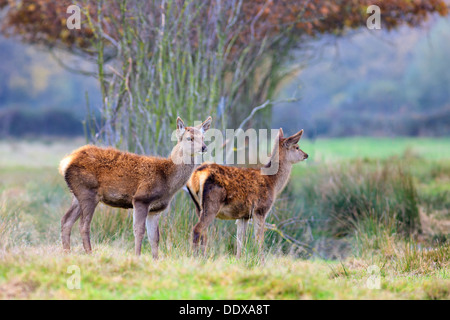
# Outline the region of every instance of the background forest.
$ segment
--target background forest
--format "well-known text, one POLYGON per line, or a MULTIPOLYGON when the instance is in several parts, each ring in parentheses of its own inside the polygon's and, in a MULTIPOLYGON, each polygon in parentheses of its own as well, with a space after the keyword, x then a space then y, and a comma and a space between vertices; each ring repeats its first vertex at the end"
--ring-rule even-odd
MULTIPOLYGON (((286 73, 276 83, 270 94, 274 103, 269 113, 263 114, 272 127, 285 126, 290 132, 299 126, 306 129, 310 137, 320 136, 325 137, 364 135, 387 136, 439 136, 448 135, 450 82, 449 64, 450 44, 442 39, 450 39, 450 19, 433 13, 420 27, 401 26, 396 29, 367 30, 363 27, 316 36, 307 34, 302 37, 301 45, 289 44, 290 51, 285 53, 273 75, 286 73), (284 99, 294 99, 290 101, 275 102, 284 99)), ((95 71, 95 61, 68 54, 60 48, 50 46, 42 39, 36 39, 37 46, 22 43, 16 33, 7 32, 4 23, 4 30, 9 37, 0 34, 0 50, 1 60, 7 62, 1 64, 0 109, 0 135, 5 136, 58 135, 84 135, 82 122, 90 111, 100 116, 102 96, 98 81, 85 73, 95 71)), ((246 100, 249 105, 246 110, 256 106, 258 101, 246 100)), ((238 116, 235 123, 244 117, 238 116)), ((13 20, 20 25, 21 20, 13 20)))

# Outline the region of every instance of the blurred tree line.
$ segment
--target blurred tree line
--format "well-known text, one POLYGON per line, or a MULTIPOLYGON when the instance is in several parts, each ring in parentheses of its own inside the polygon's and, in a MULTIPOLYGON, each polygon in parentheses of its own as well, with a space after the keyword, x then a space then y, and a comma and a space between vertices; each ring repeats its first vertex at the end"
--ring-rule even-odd
POLYGON ((0 109, 0 137, 10 137, 10 136, 23 138, 41 136, 79 136, 85 133, 84 132, 79 119, 75 117, 73 113, 67 110, 57 108, 53 109, 37 109, 33 110, 27 109, 0 109))
MULTIPOLYGON (((176 116, 180 115, 190 123, 209 114, 213 116, 218 128, 237 128, 255 107, 272 100, 284 79, 297 70, 286 70, 283 65, 293 49, 301 50, 311 39, 322 34, 342 35, 353 29, 365 27, 368 16, 366 10, 369 5, 380 5, 383 28, 393 29, 405 24, 415 26, 426 20, 430 13, 448 14, 448 8, 443 0, 391 0, 387 1, 325 0, 304 1, 268 0, 244 1, 240 0, 190 1, 87 0, 74 2, 82 8, 82 26, 80 30, 66 29, 67 14, 66 9, 73 1, 25 0, 0 0, 2 15, 1 29, 4 34, 19 37, 25 42, 46 47, 51 50, 63 50, 96 63, 97 68, 92 74, 98 81, 101 93, 100 118, 88 117, 87 125, 94 140, 141 153, 166 152, 170 147, 164 142, 170 137, 176 116)), ((245 125, 255 127, 267 127, 270 122, 271 104, 259 112, 245 125)))
POLYGON ((71 73, 57 63, 47 51, 41 50, 37 47, 23 44, 13 39, 7 39, 0 35, 0 137, 14 136, 53 135, 61 135, 70 136, 83 134, 82 122, 86 113, 86 97, 84 93, 88 92, 91 100, 100 101, 97 82, 94 78, 89 78, 85 76, 71 73))
MULTIPOLYGON (((301 83, 301 100, 295 103, 282 105, 274 109, 274 121, 277 125, 282 123, 293 131, 301 124, 308 131, 308 135, 325 136, 371 135, 390 136, 400 135, 413 136, 423 135, 432 136, 450 135, 450 59, 450 41, 450 19, 446 17, 436 17, 423 29, 412 29, 402 28, 394 32, 380 32, 376 38, 371 31, 365 31, 346 38, 334 39, 335 45, 322 46, 325 39, 316 43, 316 50, 323 53, 318 61, 305 68, 294 83, 301 83)), ((286 88, 287 93, 296 89, 293 84, 286 88)))

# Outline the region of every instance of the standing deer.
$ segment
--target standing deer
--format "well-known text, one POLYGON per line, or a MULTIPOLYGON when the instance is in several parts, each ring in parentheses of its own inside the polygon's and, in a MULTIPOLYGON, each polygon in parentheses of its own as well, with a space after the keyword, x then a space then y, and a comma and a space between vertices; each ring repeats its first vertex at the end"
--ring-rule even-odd
POLYGON ((100 201, 109 206, 128 209, 133 207, 133 228, 135 240, 135 254, 140 256, 142 243, 146 226, 153 257, 158 258, 159 230, 158 226, 160 214, 169 204, 175 193, 184 186, 193 171, 199 162, 197 156, 206 150, 206 146, 203 141, 205 132, 210 128, 211 116, 200 125, 195 127, 186 127, 181 119, 177 117, 177 143, 168 158, 145 156, 119 151, 113 148, 101 148, 91 145, 83 146, 62 160, 59 169, 73 195, 72 205, 61 220, 61 237, 64 251, 70 251, 70 237, 72 226, 80 216, 81 218, 79 226, 84 248, 88 254, 92 251, 90 241, 90 227, 95 208, 100 201))
POLYGON ((255 223, 255 235, 261 257, 264 235, 265 219, 279 193, 283 190, 287 183, 291 172, 292 165, 308 158, 307 154, 301 150, 297 144, 303 134, 303 130, 287 138, 283 138, 283 131, 280 127, 271 155, 270 161, 265 168, 269 167, 274 161, 278 161, 278 171, 272 175, 263 175, 260 169, 240 168, 214 164, 204 164, 196 169, 187 183, 187 187, 196 207, 196 211, 199 219, 193 230, 193 240, 194 250, 198 251, 200 242, 204 253, 207 239, 206 234, 207 228, 215 218, 227 220, 237 220, 237 258, 240 258, 248 221, 251 217, 255 223))

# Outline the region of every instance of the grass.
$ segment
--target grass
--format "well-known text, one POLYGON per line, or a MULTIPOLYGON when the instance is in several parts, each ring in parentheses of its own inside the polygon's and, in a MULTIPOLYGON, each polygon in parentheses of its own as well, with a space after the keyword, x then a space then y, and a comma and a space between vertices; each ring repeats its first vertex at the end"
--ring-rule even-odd
POLYGON ((450 158, 450 138, 416 138, 406 137, 386 138, 364 137, 351 137, 347 138, 308 140, 301 142, 301 147, 317 161, 323 161, 327 162, 331 161, 348 160, 357 158, 368 159, 386 159, 395 156, 400 156, 407 152, 413 157, 419 157, 423 159, 430 159, 434 160, 450 158))
POLYGON ((338 263, 315 260, 306 261, 283 256, 271 256, 264 265, 251 268, 229 256, 203 260, 185 256, 165 256, 154 262, 148 254, 138 259, 130 252, 117 247, 100 245, 92 256, 85 255, 78 251, 72 254, 64 254, 59 247, 51 246, 18 249, 1 256, 2 260, 0 267, 0 297, 5 298, 50 299, 204 299, 347 299, 351 298, 370 299, 404 299, 449 298, 448 286, 450 282, 448 273, 440 272, 429 273, 425 276, 419 276, 411 273, 397 274, 380 273, 374 275, 380 278, 380 289, 373 288, 370 284, 372 274, 367 271, 370 265, 363 261, 355 260, 346 261, 344 266, 338 263), (80 289, 69 289, 67 283, 73 281, 74 274, 70 266, 78 268, 81 280, 80 289))
MULTIPOLYGON (((73 253, 63 254, 59 241, 59 220, 70 205, 70 195, 56 168, 59 160, 83 141, 62 141, 39 143, 30 141, 0 142, 0 154, 8 154, 0 162, 0 298, 7 299, 289 299, 450 299, 450 274, 449 253, 450 218, 448 196, 450 169, 447 159, 436 152, 426 151, 436 158, 424 159, 421 153, 410 148, 413 139, 394 140, 398 152, 385 156, 381 150, 393 142, 359 138, 334 140, 335 145, 368 143, 373 146, 362 153, 354 153, 353 158, 333 161, 310 160, 295 167, 289 186, 277 201, 268 222, 275 226, 266 232, 266 261, 262 264, 255 255, 250 234, 243 258, 238 262, 234 257, 236 224, 228 221, 215 221, 209 232, 210 245, 205 258, 193 258, 190 246, 192 228, 197 219, 192 204, 184 193, 180 192, 161 220, 161 260, 152 261, 148 244, 144 241, 144 254, 140 259, 133 256, 132 218, 129 211, 99 206, 93 220, 92 233, 94 254, 84 255, 76 224, 73 230, 73 253), (69 289, 67 282, 74 278, 68 271, 71 265, 80 270, 81 290, 69 289)), ((333 141, 315 141, 316 151, 321 144, 324 154, 333 141)), ((331 148, 325 158, 332 159, 339 147, 331 148)), ((446 144, 445 139, 439 139, 426 146, 446 144)), ((310 153, 306 142, 301 148, 310 153)))
MULTIPOLYGON (((335 236, 345 236, 355 228, 361 227, 360 223, 364 221, 373 221, 375 225, 392 225, 396 233, 409 233, 420 228, 419 214, 417 203, 418 199, 411 174, 407 172, 398 164, 382 163, 378 164, 373 168, 355 160, 351 164, 338 165, 323 168, 315 174, 310 174, 308 178, 293 182, 293 186, 291 191, 292 197, 300 198, 305 210, 311 215, 319 218, 331 220, 330 232, 335 236)), ((370 230, 366 227, 365 232, 370 230)))

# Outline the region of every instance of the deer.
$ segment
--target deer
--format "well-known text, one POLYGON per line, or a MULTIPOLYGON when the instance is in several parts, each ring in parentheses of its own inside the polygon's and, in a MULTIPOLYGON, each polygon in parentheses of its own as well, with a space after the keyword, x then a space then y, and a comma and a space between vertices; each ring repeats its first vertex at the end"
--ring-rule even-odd
POLYGON ((303 129, 290 137, 284 138, 282 127, 278 133, 270 157, 270 161, 263 167, 268 168, 275 162, 279 163, 276 174, 263 174, 261 168, 253 168, 235 167, 210 163, 204 163, 195 170, 186 185, 190 196, 194 203, 199 220, 193 229, 193 248, 195 253, 205 252, 207 239, 206 232, 208 227, 215 218, 226 220, 237 220, 237 247, 236 258, 240 259, 249 219, 253 219, 259 257, 264 261, 262 250, 264 236, 265 220, 273 205, 276 198, 287 185, 293 164, 307 159, 308 155, 299 148, 298 143, 303 134, 303 129))
POLYGON ((177 143, 167 158, 143 155, 120 151, 111 147, 104 148, 91 145, 84 146, 76 150, 62 160, 59 167, 59 171, 63 176, 72 194, 72 204, 61 220, 61 237, 64 252, 70 252, 70 236, 73 225, 80 218, 79 227, 84 249, 88 253, 92 252, 90 237, 91 223, 96 206, 101 202, 109 206, 127 209, 133 209, 133 230, 135 241, 135 254, 139 257, 146 228, 153 258, 157 260, 160 234, 159 225, 160 214, 168 207, 175 193, 185 185, 194 170, 201 162, 201 156, 207 148, 204 142, 204 134, 210 127, 212 119, 208 117, 203 123, 194 127, 186 127, 182 119, 178 117, 176 131, 177 143))

